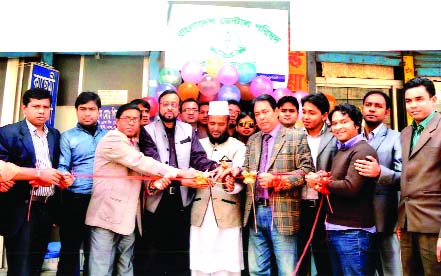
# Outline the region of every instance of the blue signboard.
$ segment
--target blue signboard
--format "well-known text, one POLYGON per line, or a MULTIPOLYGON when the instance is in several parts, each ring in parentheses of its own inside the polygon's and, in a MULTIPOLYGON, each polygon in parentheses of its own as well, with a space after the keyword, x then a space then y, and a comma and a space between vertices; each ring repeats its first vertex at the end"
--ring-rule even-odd
POLYGON ((119 105, 114 105, 110 106, 102 106, 100 110, 98 121, 99 124, 102 129, 110 130, 115 128, 115 123, 116 113, 119 107, 119 105))
POLYGON ((46 124, 54 128, 56 104, 58 88, 59 78, 59 71, 49 67, 39 64, 34 63, 31 68, 31 79, 30 88, 41 88, 46 90, 50 92, 52 99, 51 110, 51 114, 49 120, 46 124))

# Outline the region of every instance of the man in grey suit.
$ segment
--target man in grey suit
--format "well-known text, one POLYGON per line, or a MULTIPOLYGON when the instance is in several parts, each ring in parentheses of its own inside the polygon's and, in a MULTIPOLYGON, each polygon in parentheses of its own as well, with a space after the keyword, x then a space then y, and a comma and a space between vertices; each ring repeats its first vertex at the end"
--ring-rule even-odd
POLYGON ((390 113, 391 103, 390 97, 381 91, 369 91, 363 98, 362 112, 365 123, 364 128, 362 133, 369 143, 377 152, 378 156, 378 160, 368 155, 365 160, 357 160, 354 167, 359 171, 360 175, 372 177, 379 177, 376 187, 374 199, 374 204, 376 227, 376 248, 375 253, 376 269, 379 275, 401 275, 401 268, 399 242, 395 231, 397 219, 398 193, 402 166, 401 155, 400 133, 390 129, 385 126, 384 121, 390 113))
POLYGON ((413 119, 412 124, 401 131, 403 171, 401 177, 401 192, 398 210, 398 225, 401 229, 401 253, 404 275, 441 275, 441 171, 440 166, 441 160, 441 115, 435 111, 436 100, 434 82, 424 78, 415 78, 404 84, 406 110, 413 119))
MULTIPOLYGON (((328 127, 326 123, 330 107, 329 103, 326 97, 323 93, 314 93, 307 96, 302 99, 302 120, 307 137, 307 141, 309 146, 316 171, 331 171, 332 162, 333 158, 337 151, 337 140, 328 127)), ((331 267, 331 263, 326 238, 325 220, 326 212, 326 204, 321 209, 321 210, 311 243, 311 247, 307 252, 299 270, 299 276, 311 275, 311 252, 312 250, 318 276, 330 275, 331 267)), ((319 208, 319 203, 322 196, 312 188, 306 185, 302 190, 299 240, 298 251, 300 257, 310 236, 315 218, 319 208)))

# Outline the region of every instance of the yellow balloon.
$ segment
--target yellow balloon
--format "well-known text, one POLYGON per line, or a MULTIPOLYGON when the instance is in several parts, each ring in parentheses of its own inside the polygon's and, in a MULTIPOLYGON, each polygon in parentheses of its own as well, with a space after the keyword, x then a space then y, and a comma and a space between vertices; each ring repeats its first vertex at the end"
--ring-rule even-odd
POLYGON ((219 70, 224 64, 224 63, 223 59, 214 57, 216 58, 209 58, 206 63, 205 71, 210 75, 216 76, 219 70))

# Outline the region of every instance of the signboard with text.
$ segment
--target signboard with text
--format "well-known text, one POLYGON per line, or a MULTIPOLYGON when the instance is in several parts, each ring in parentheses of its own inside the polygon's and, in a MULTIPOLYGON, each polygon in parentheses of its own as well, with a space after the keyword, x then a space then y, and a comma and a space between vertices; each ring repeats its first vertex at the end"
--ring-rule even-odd
POLYGON ((52 101, 51 106, 51 112, 50 117, 46 124, 54 128, 56 106, 57 94, 58 90, 59 78, 59 71, 47 66, 41 64, 33 63, 31 67, 30 74, 30 88, 41 88, 46 90, 50 92, 52 101))
POLYGON ((221 60, 225 64, 234 64, 248 62, 255 64, 258 74, 269 76, 273 82, 274 88, 286 87, 288 76, 288 10, 249 8, 220 6, 179 4, 172 6, 168 27, 170 36, 165 53, 165 66, 180 70, 187 61, 198 61, 204 66, 211 61, 221 60))

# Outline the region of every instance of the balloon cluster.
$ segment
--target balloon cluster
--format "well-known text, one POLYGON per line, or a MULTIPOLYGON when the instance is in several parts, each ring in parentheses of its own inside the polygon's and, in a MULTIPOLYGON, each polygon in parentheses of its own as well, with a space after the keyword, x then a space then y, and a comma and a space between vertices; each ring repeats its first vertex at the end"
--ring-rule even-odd
POLYGON ((256 66, 250 62, 239 63, 234 65, 224 63, 223 59, 208 59, 205 63, 205 69, 199 61, 192 61, 186 62, 180 71, 167 67, 162 68, 159 73, 159 84, 156 88, 154 97, 146 97, 152 106, 151 111, 152 117, 156 114, 158 103, 154 103, 154 99, 157 99, 164 91, 169 90, 176 91, 182 100, 193 98, 202 102, 209 102, 215 100, 234 100, 238 101, 243 100, 248 101, 263 94, 268 94, 273 96, 277 101, 284 96, 295 96, 300 103, 302 97, 306 96, 308 92, 300 91, 293 93, 289 88, 280 88, 274 89, 272 80, 268 77, 264 75, 257 75, 256 66))

